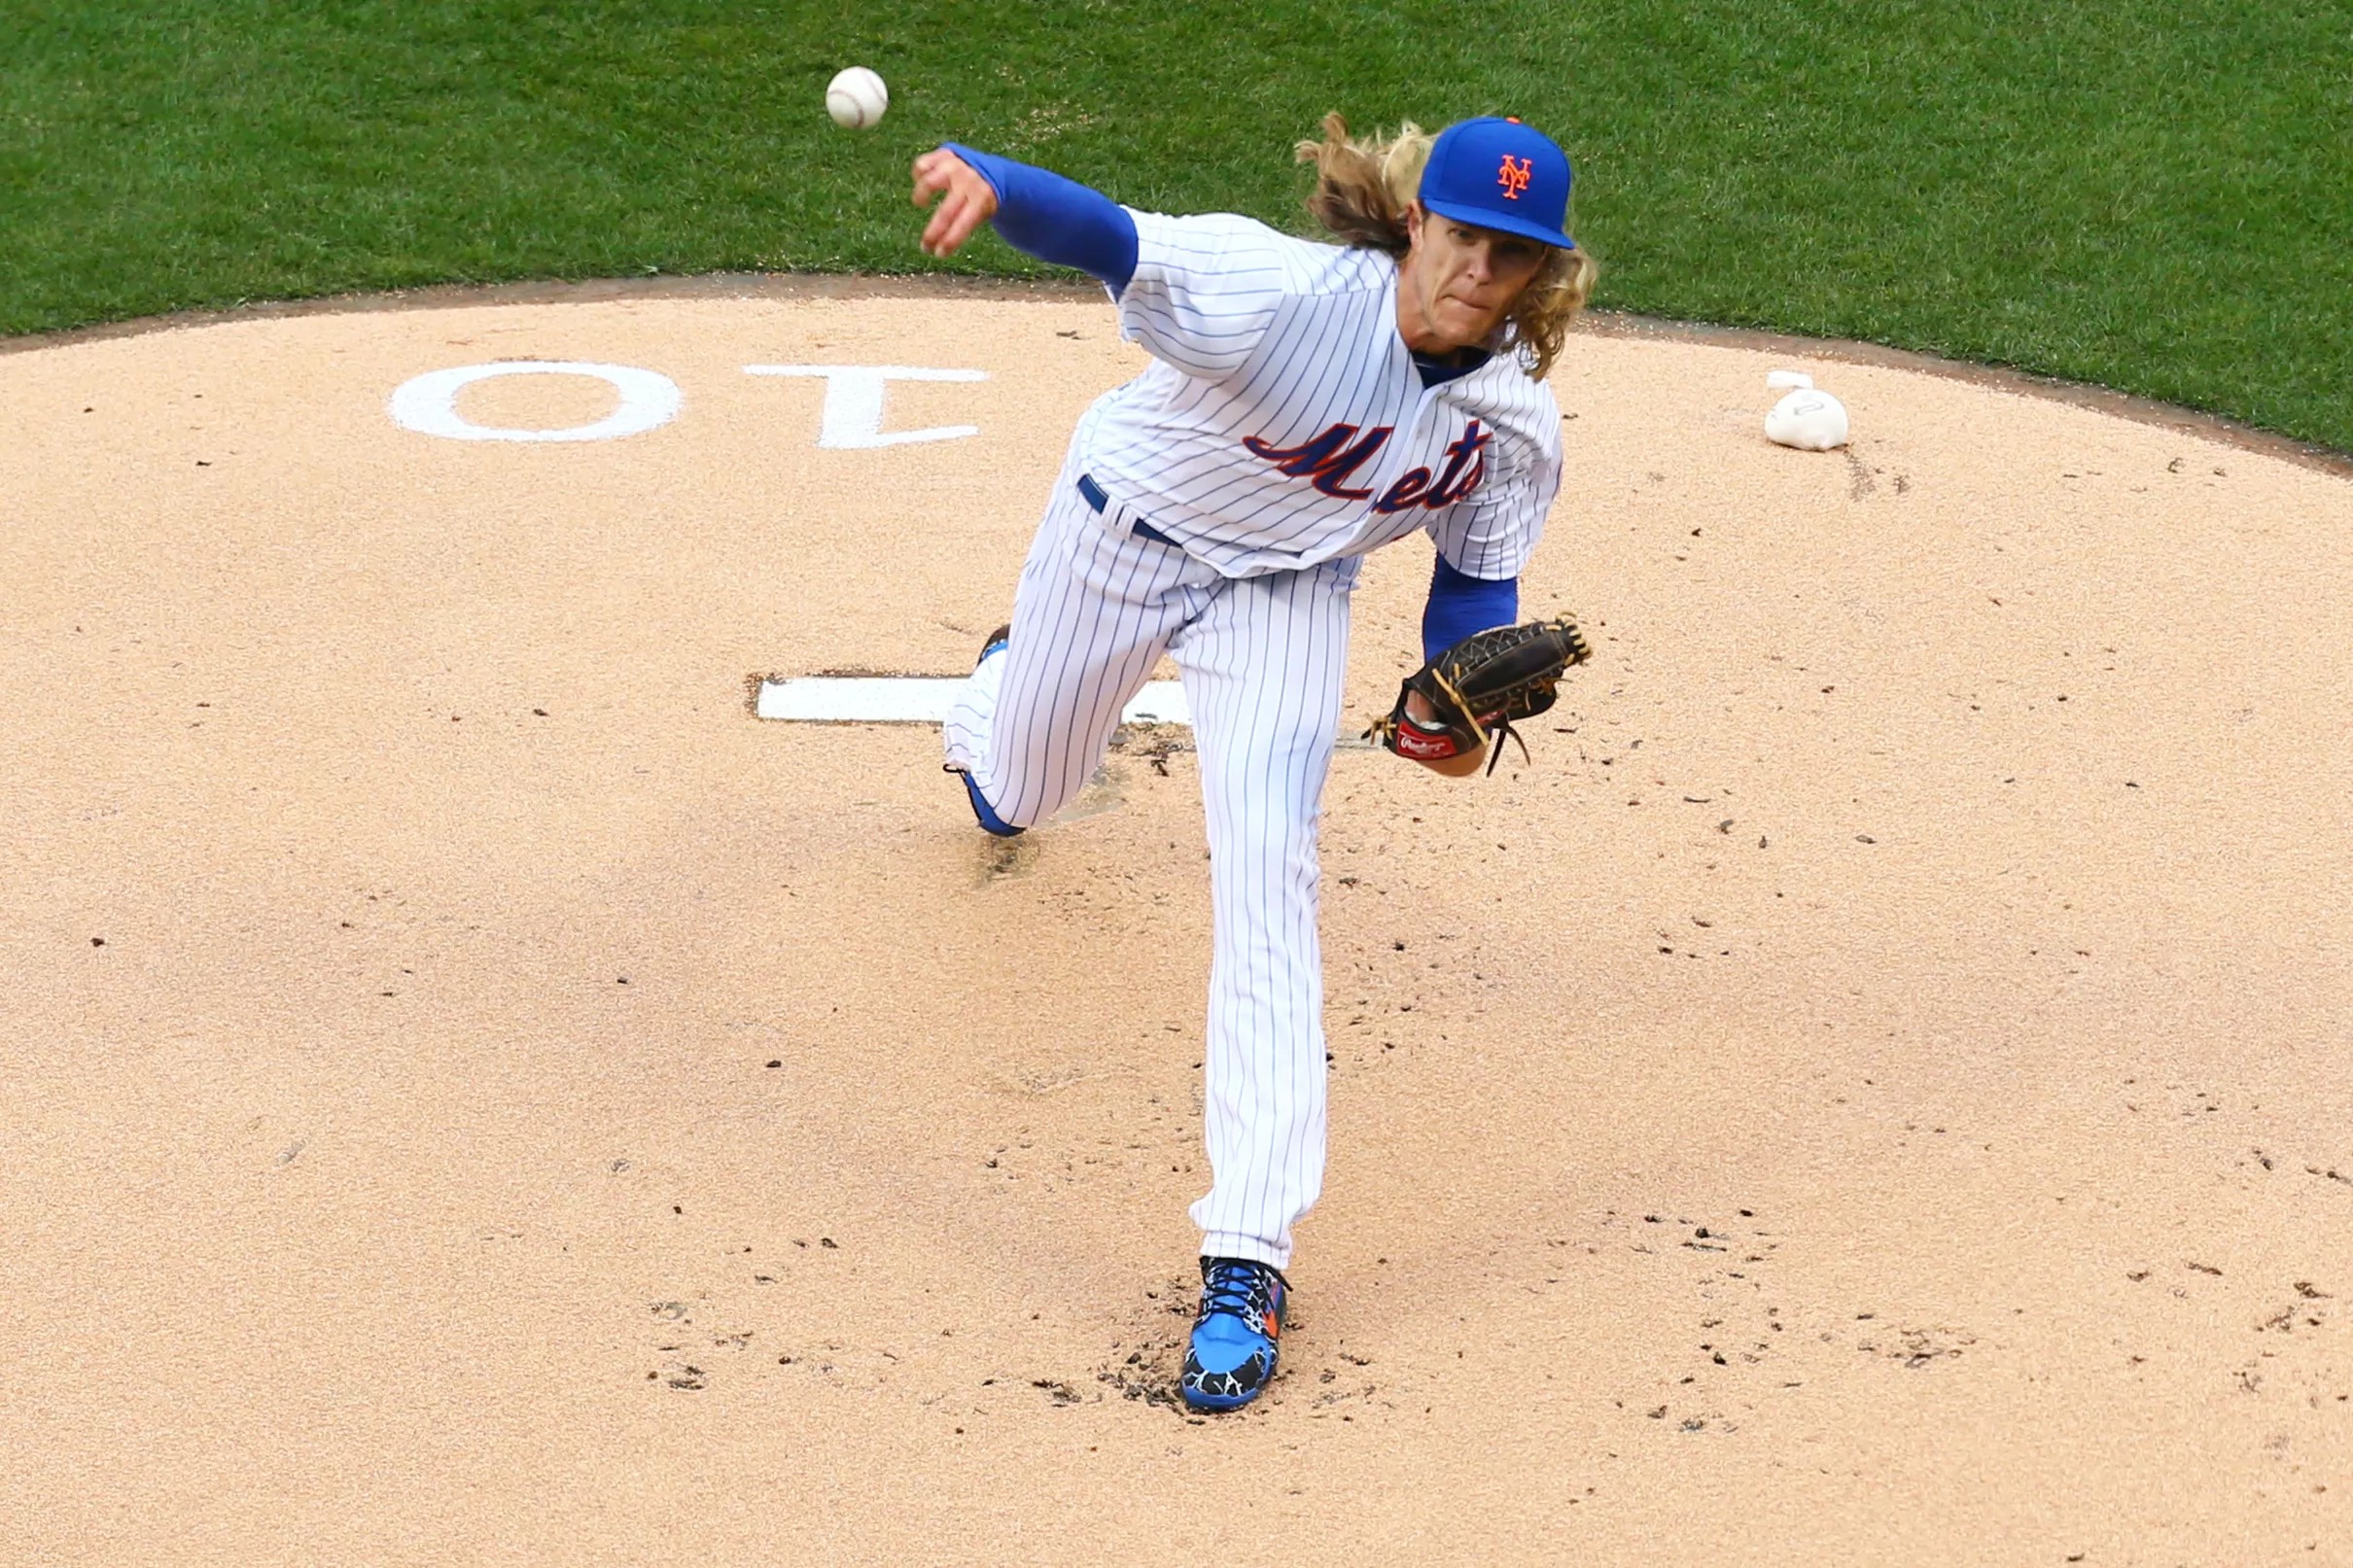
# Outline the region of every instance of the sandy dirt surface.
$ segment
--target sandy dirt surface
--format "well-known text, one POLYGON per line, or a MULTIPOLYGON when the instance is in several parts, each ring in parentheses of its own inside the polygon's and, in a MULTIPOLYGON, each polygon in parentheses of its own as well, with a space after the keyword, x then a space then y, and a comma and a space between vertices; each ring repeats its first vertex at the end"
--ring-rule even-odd
MULTIPOLYGON (((928 730, 756 721, 747 678, 834 670, 956 674, 999 618, 1074 415, 1139 363, 1084 296, 846 291, 306 314, 0 354, 0 1559, 50 1564, 1761 1563, 2353 1564, 2353 816, 2344 605, 2353 597, 2353 481, 2218 439, 1922 372, 1673 339, 1583 335, 1558 374, 1570 469, 1524 603, 1581 615, 1598 646, 1522 763, 1456 784, 1363 749, 1341 752, 1326 799, 1324 909, 1334 1091, 1331 1179, 1301 1238, 1282 1379, 1242 1416, 1189 1420, 1169 1398, 1190 1305, 1208 907, 1197 779, 1179 734, 1132 736, 1067 821, 1007 846, 978 834, 928 730), (522 358, 641 366, 679 389, 675 419, 611 441, 462 441, 397 427, 387 400, 423 372, 522 358), (986 381, 891 383, 881 430, 974 425, 959 439, 821 449, 825 381, 746 374, 749 364, 982 369, 986 381), (1768 368, 1808 368, 1853 412, 1850 451, 1803 455, 1762 440, 1768 368)), ((1413 661, 1426 546, 1376 557, 1358 598, 1351 712, 1369 716, 1413 661)), ((604 381, 538 375, 474 383, 450 406, 476 426, 561 429, 615 407, 604 381)))

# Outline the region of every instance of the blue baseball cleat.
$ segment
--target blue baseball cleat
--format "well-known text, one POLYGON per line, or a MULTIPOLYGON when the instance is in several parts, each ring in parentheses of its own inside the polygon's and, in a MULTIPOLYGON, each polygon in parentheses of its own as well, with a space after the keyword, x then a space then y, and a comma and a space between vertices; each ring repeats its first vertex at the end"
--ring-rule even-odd
POLYGON ((1180 1392, 1188 1407, 1207 1411, 1232 1411, 1249 1403, 1275 1378, 1279 1355, 1279 1341, 1287 1310, 1288 1281, 1271 1266, 1250 1259, 1202 1258, 1203 1295, 1181 1377, 1180 1392))
POLYGON ((968 801, 979 824, 984 830, 997 837, 1007 838, 1019 836, 1026 830, 1022 827, 1004 822, 990 806, 969 775, 957 769, 949 769, 961 778, 966 790, 968 801))
MULTIPOLYGON (((992 835, 1006 838, 1020 836, 1026 829, 1004 821, 988 803, 969 774, 952 765, 943 770, 958 775, 966 788, 970 806, 980 826, 992 835)), ((1009 645, 1010 624, 999 627, 988 636, 975 663, 975 667, 1009 645)))

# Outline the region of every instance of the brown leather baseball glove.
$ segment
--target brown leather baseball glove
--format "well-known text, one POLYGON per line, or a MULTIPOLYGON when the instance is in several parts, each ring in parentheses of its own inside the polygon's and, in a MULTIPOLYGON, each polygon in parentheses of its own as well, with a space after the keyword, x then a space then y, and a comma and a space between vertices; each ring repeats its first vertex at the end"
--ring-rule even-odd
MULTIPOLYGON (((1456 643, 1403 681, 1392 712, 1373 721, 1365 736, 1400 755, 1426 762, 1471 753, 1493 738, 1511 736, 1528 752, 1513 724, 1548 711, 1557 701, 1556 681, 1568 667, 1587 661, 1591 651, 1575 624, 1554 618, 1483 631, 1456 643), (1432 722, 1418 721, 1408 712, 1408 698, 1419 691, 1435 714, 1432 722)), ((1501 754, 1496 746, 1488 765, 1491 775, 1501 754)))

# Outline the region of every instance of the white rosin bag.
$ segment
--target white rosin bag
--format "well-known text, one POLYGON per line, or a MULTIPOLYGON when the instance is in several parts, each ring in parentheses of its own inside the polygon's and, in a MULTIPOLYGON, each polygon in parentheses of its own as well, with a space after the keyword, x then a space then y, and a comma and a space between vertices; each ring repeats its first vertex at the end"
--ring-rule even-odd
POLYGON ((1809 378, 1795 372, 1777 371, 1769 376, 1769 386, 1797 383, 1795 389, 1787 392, 1765 417, 1766 437, 1778 444, 1804 450, 1827 451, 1847 443, 1850 423, 1844 404, 1832 395, 1812 388, 1809 378))

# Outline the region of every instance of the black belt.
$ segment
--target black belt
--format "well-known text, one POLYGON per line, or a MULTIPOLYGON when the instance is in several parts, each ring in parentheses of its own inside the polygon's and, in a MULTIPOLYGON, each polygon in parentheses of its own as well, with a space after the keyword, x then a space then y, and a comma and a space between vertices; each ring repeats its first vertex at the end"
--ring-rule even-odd
MULTIPOLYGON (((1108 496, 1089 474, 1081 474, 1075 485, 1083 500, 1099 514, 1105 512, 1108 505, 1108 496)), ((1137 536, 1174 547, 1182 548, 1176 541, 1139 517, 1132 521, 1132 532, 1137 536)))

